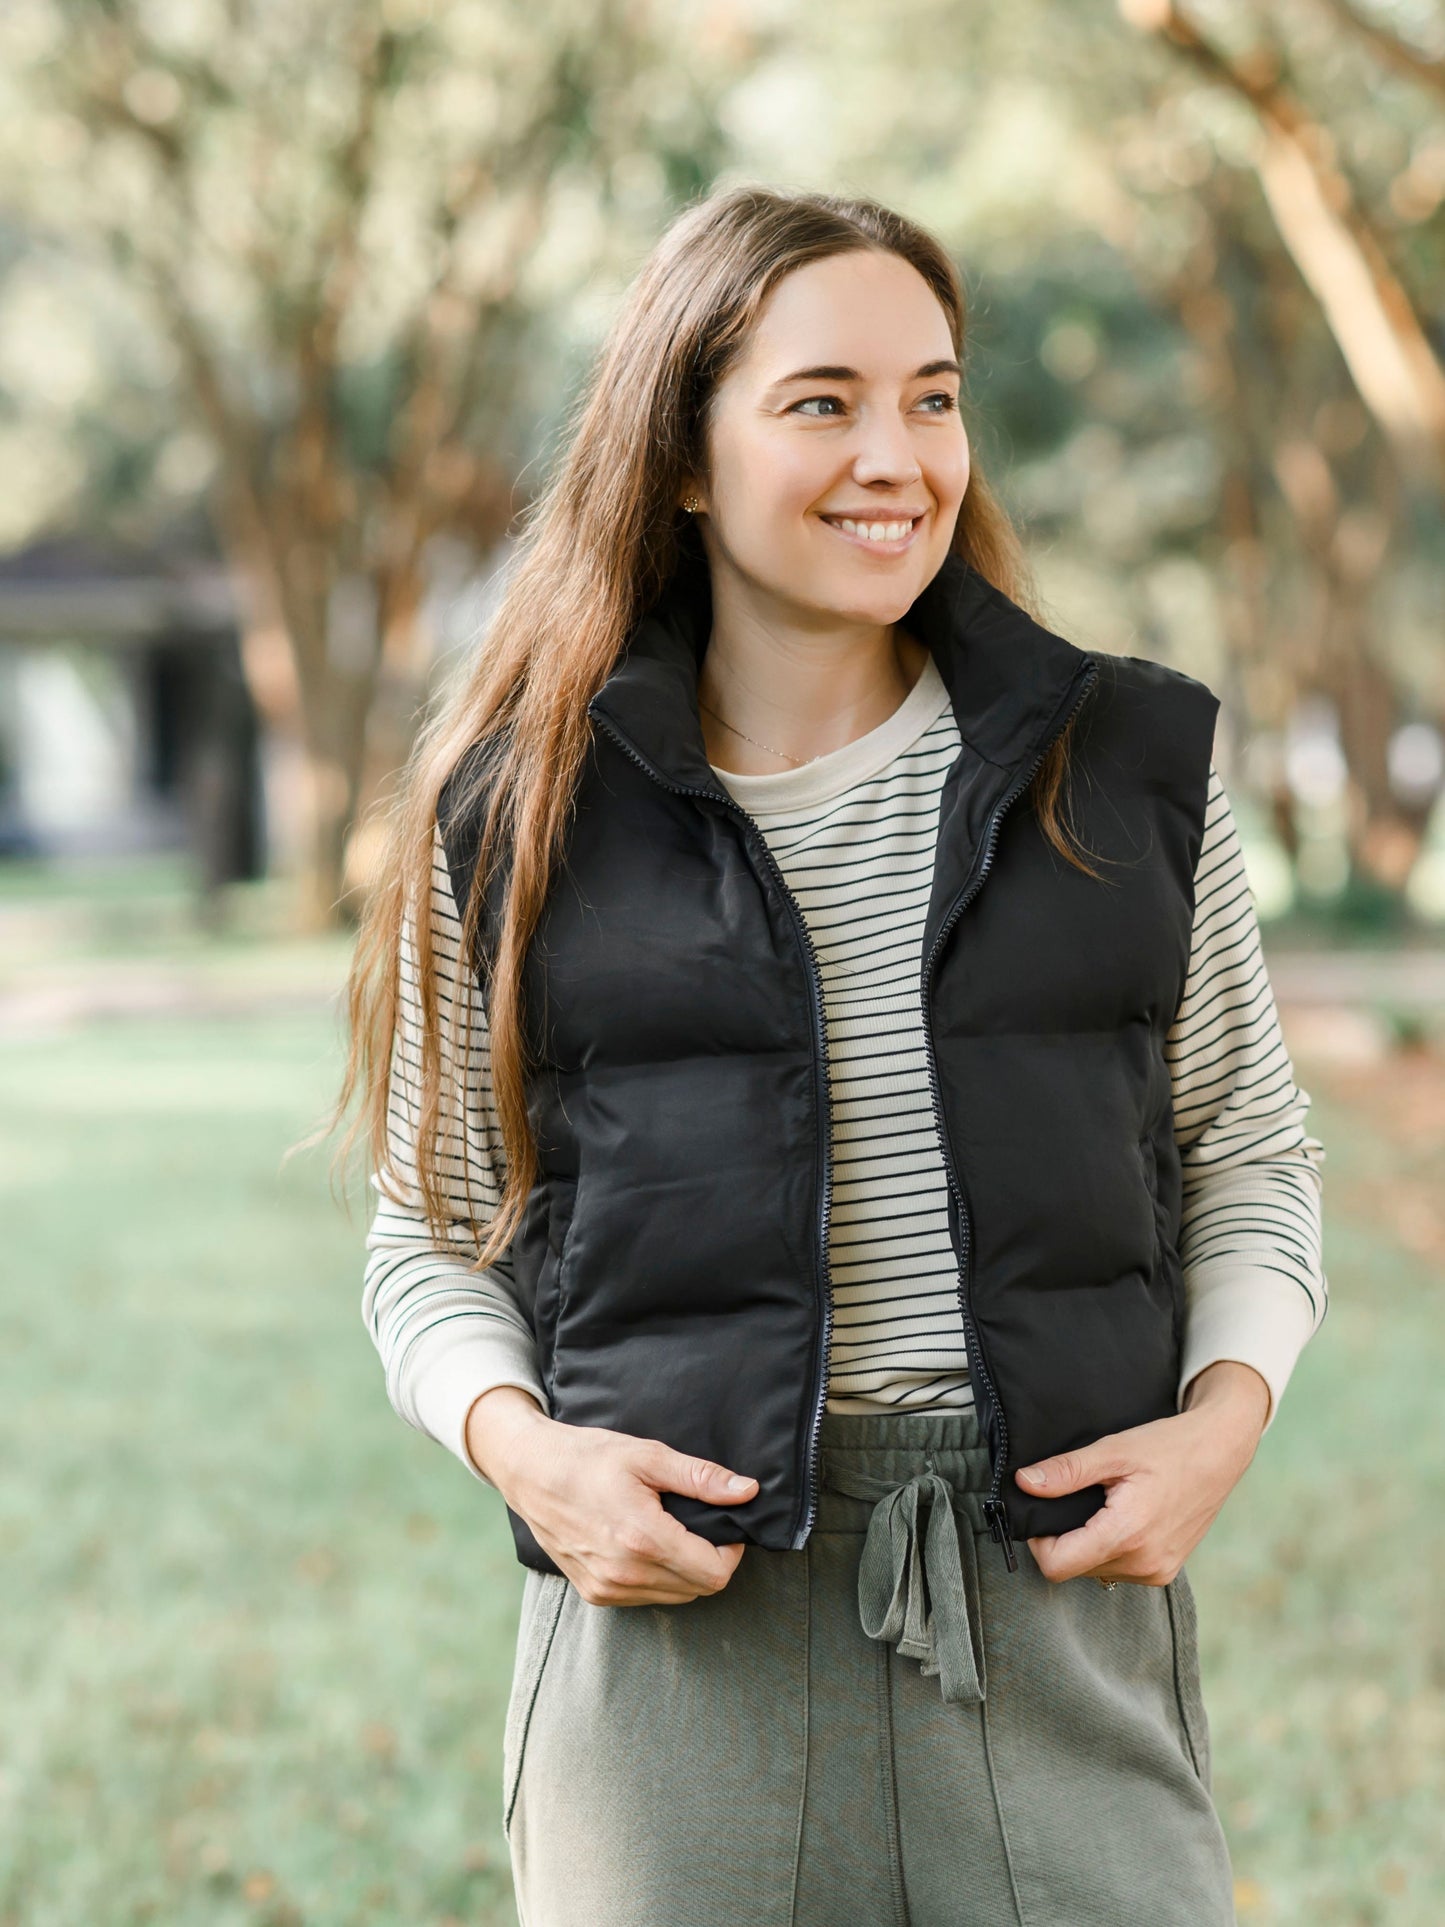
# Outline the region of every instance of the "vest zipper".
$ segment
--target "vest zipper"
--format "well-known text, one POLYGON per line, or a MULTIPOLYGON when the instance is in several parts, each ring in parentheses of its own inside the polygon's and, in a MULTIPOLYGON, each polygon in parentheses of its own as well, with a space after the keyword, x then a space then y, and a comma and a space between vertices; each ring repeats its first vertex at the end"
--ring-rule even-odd
POLYGON ((985 832, 982 861, 954 900, 938 932, 923 967, 922 998, 923 1028, 936 1130, 958 1211, 963 1247, 958 1270, 958 1296, 970 1361, 997 1423, 999 1446, 992 1468, 991 1485, 981 1508, 993 1541, 1001 1547, 1008 1571, 1017 1571, 1018 1560, 1000 1488, 1008 1452, 1008 1422, 991 1375, 972 1314, 967 1282, 972 1260, 970 1215, 957 1174, 941 1104, 933 1032, 932 985, 937 958, 954 923, 980 890, 990 870, 1002 817, 1032 781, 1050 747, 1064 732, 1098 681, 1097 667, 1089 669, 1065 718, 1047 739, 1023 776, 1016 780, 990 813, 985 832))
POLYGON ((662 775, 603 714, 594 713, 594 719, 636 765, 663 787, 678 794, 702 798, 729 811, 752 831, 755 841, 790 910, 807 960, 819 1087, 818 1102, 820 1125, 817 1142, 820 1201, 815 1292, 822 1299, 823 1335, 819 1352, 805 1470, 805 1495, 803 1520, 792 1536, 792 1550, 800 1549, 811 1532, 817 1509, 817 1447, 827 1392, 833 1316, 833 1304, 828 1254, 832 1189, 830 1080, 821 970, 811 934, 795 897, 755 819, 734 798, 699 785, 684 785, 662 775))

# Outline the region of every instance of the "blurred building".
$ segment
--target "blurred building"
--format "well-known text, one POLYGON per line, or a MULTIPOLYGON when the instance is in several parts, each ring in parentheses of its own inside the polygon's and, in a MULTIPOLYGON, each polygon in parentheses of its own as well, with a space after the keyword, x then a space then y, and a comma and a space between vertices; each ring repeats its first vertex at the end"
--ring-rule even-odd
POLYGON ((237 622, 227 577, 216 562, 126 549, 78 536, 43 541, 0 558, 0 856, 101 856, 169 849, 189 851, 203 889, 257 876, 265 864, 259 723, 243 678, 237 622))

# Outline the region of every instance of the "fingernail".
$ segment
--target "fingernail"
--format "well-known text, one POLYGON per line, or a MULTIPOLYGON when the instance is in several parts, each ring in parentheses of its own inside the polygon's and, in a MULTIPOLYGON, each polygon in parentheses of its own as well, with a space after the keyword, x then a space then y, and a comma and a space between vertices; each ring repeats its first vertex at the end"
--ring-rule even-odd
POLYGON ((1025 1468, 1025 1475, 1037 1484, 1044 1486, 1047 1482, 1047 1475, 1044 1469, 1036 1467, 1025 1468))
POLYGON ((752 1483, 751 1479, 736 1474, 730 1475, 726 1483, 726 1489, 735 1492, 740 1492, 746 1489, 752 1483))

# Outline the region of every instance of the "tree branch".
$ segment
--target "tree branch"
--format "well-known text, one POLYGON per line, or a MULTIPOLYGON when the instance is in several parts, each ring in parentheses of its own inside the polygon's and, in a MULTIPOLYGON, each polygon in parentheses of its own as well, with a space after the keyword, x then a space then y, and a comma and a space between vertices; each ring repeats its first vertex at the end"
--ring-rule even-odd
POLYGON ((1120 0, 1121 14, 1138 28, 1157 32, 1213 82, 1225 85, 1255 111, 1264 138, 1255 168, 1282 241, 1317 300, 1360 393, 1404 466, 1438 492, 1445 488, 1445 374, 1411 300, 1341 170, 1330 158, 1333 139, 1296 101, 1279 78, 1279 58, 1272 48, 1239 59, 1218 50, 1172 0, 1120 0))
POLYGON ((1378 21, 1358 14, 1347 0, 1319 0, 1336 21, 1367 43, 1383 62, 1405 77, 1423 84, 1438 93, 1445 94, 1445 60, 1432 58, 1401 39, 1378 21))

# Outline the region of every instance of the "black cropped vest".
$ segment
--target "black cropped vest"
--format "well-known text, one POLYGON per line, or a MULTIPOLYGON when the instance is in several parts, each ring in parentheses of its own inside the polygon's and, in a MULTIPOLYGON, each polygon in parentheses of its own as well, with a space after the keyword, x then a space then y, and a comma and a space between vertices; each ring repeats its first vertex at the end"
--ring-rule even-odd
MULTIPOLYGON (((802 916, 760 831, 709 768, 695 691, 712 618, 706 565, 686 558, 590 704, 593 738, 565 854, 527 958, 529 1110, 541 1167, 511 1249, 554 1419, 655 1438, 758 1478, 756 1498, 728 1508, 663 1493, 663 1506, 708 1540, 799 1549, 813 1525, 831 1317, 827 1260, 831 1188, 827 1045, 818 964, 802 916)), ((992 1474, 985 1515, 1012 1568, 1015 1539, 1077 1527, 1104 1501, 1102 1486, 1052 1500, 1022 1492, 1014 1468, 1176 1411, 1184 1301, 1179 1253, 1180 1177, 1164 1043, 1184 991, 1217 698, 1200 682, 1147 660, 1085 652, 1051 632, 952 554, 909 610, 904 625, 930 648, 950 694, 963 745, 942 790, 933 882, 919 964, 935 1120, 948 1178, 960 1308, 992 1474), (1069 816, 1103 880, 1068 865, 1042 836, 1026 789, 1048 747, 1073 718, 1069 816)), ((458 811, 459 769, 438 812, 459 905, 471 891, 479 810, 458 811)), ((521 1562, 557 1571, 520 1516, 508 1512, 521 1562)), ((476 961, 482 990, 497 904, 481 907, 476 961)))

